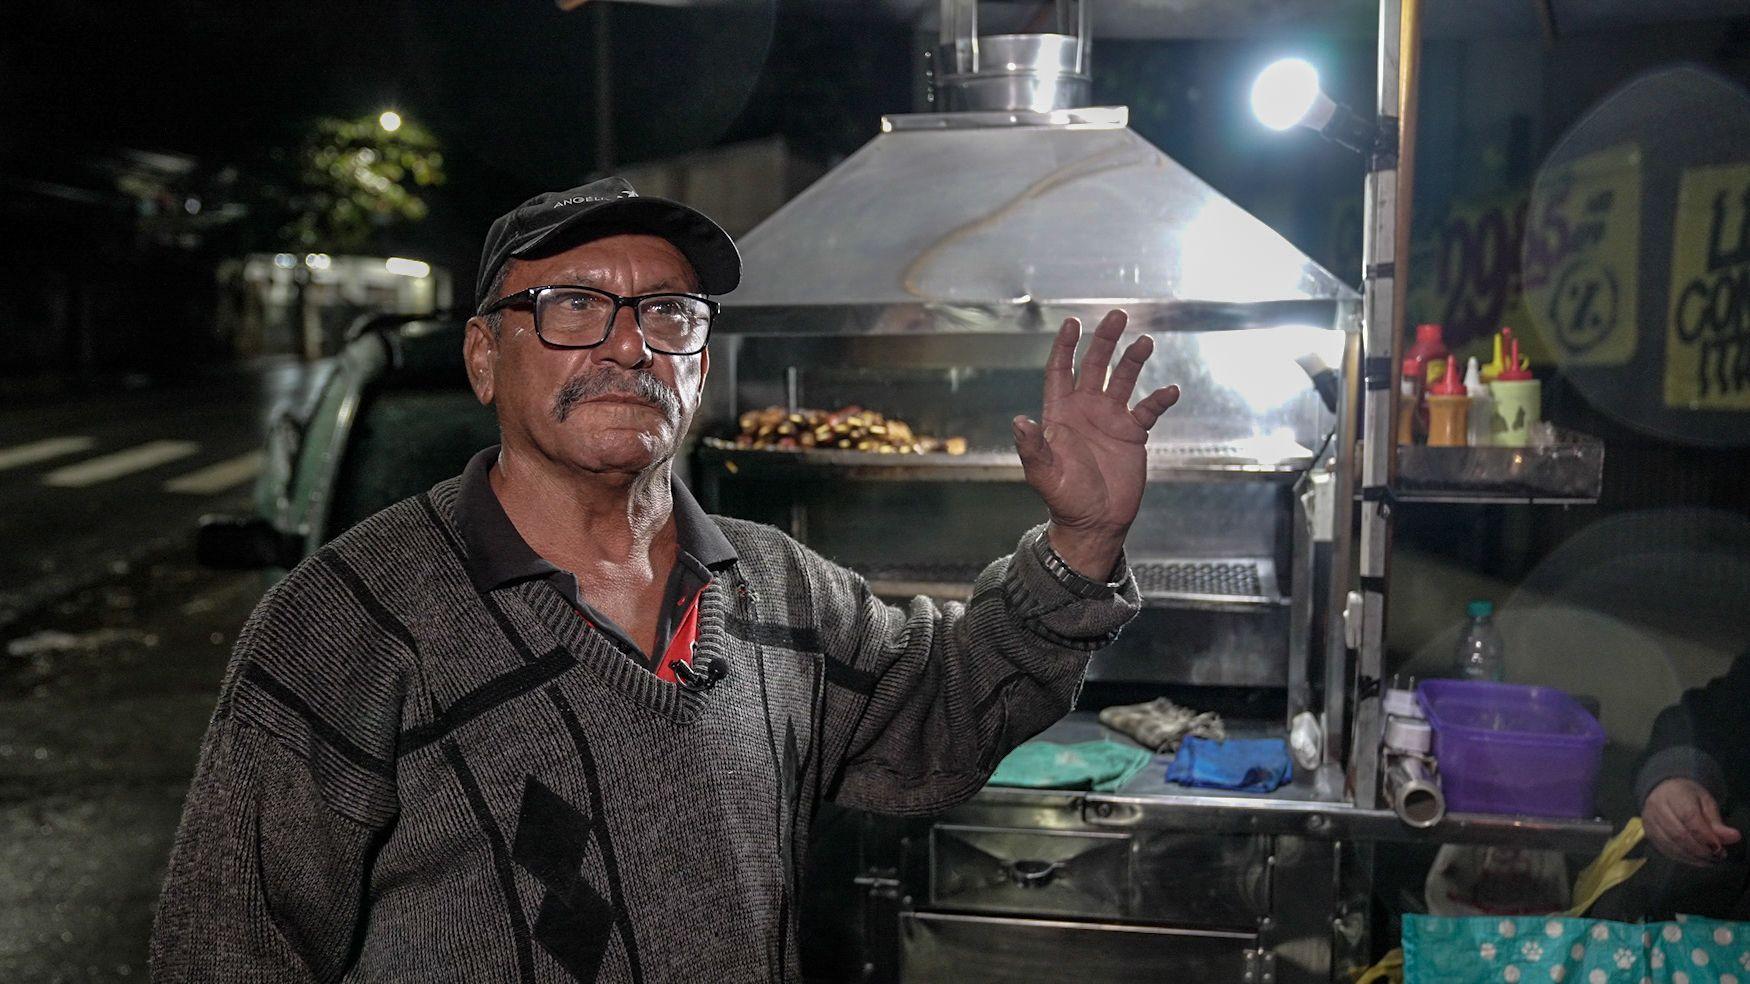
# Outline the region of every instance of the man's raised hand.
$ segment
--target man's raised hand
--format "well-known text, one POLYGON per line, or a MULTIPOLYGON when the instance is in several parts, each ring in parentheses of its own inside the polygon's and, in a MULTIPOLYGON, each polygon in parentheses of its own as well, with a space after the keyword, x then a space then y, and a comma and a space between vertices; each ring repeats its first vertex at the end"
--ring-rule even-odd
POLYGON ((1114 309, 1100 320, 1077 374, 1073 357, 1080 337, 1080 321, 1070 317, 1061 326, 1046 364, 1043 409, 1039 422, 1022 415, 1014 419, 1015 440, 1027 481, 1043 497, 1052 518, 1048 532, 1052 547, 1070 566, 1091 579, 1104 581, 1115 565, 1127 532, 1138 511, 1147 473, 1146 439, 1154 424, 1180 397, 1177 385, 1154 390, 1132 406, 1129 402, 1142 368, 1152 354, 1153 340, 1145 334, 1129 344, 1108 378, 1108 368, 1127 321, 1125 312, 1114 309))

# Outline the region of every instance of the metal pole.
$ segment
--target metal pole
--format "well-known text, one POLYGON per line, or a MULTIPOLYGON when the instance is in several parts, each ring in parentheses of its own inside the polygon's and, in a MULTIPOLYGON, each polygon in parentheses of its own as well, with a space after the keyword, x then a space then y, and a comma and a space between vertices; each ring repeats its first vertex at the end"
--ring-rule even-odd
MULTIPOLYGON (((1364 195, 1363 333, 1365 394, 1361 478, 1362 496, 1359 563, 1360 613, 1359 653, 1354 689, 1355 724, 1352 736, 1352 779, 1356 804, 1370 808, 1378 804, 1380 716, 1380 683, 1383 671, 1392 478, 1395 465, 1395 405, 1398 388, 1398 344, 1404 308, 1395 264, 1408 260, 1408 185, 1400 186, 1400 164, 1413 159, 1413 149, 1400 125, 1404 105, 1414 98, 1416 43, 1419 39, 1419 0, 1380 0, 1376 103, 1381 135, 1371 159, 1364 195)), ((1413 125, 1406 135, 1413 142, 1413 125)))

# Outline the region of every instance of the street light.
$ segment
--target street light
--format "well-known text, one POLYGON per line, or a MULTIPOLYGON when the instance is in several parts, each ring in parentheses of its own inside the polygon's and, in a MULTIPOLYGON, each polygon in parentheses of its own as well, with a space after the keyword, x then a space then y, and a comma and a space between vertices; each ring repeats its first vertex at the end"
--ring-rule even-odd
POLYGON ((403 121, 401 116, 393 110, 385 110, 378 118, 379 125, 385 132, 394 133, 401 128, 403 121))
POLYGON ((390 257, 384 260, 384 266, 387 272, 396 275, 419 279, 427 278, 431 271, 430 265, 426 262, 415 259, 400 257, 390 257))
POLYGON ((1378 139, 1378 129, 1373 121, 1334 101, 1323 92, 1316 68, 1303 58, 1283 58, 1269 65, 1259 73, 1251 89, 1251 108, 1261 124, 1274 130, 1283 131, 1299 126, 1313 130, 1341 145, 1365 154, 1372 151, 1378 139))

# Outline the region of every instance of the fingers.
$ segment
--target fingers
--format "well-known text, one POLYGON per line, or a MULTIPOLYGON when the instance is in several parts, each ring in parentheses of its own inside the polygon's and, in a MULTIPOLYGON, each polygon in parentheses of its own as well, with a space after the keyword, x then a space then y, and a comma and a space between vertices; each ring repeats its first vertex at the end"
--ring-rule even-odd
POLYGON ((1076 381, 1076 388, 1083 391, 1100 392, 1105 388, 1108 369, 1111 357, 1127 322, 1126 313, 1119 309, 1113 309, 1102 318, 1084 355, 1076 381))
POLYGON ((1739 831, 1723 822, 1717 804, 1711 795, 1704 794, 1699 797, 1700 812, 1703 820, 1708 826, 1715 842, 1719 847, 1719 853, 1723 853, 1725 846, 1737 843, 1742 837, 1739 831))
POLYGON ((1695 839, 1671 804, 1664 799, 1654 800, 1650 797, 1645 809, 1644 822, 1647 822, 1650 835, 1663 854, 1675 860, 1694 865, 1705 864, 1709 857, 1709 850, 1695 839))
POLYGON ((1163 388, 1155 390, 1137 404, 1131 411, 1132 418, 1146 430, 1151 429, 1162 414, 1176 404, 1180 394, 1179 386, 1170 385, 1163 388))
POLYGON ((1045 438, 1043 427, 1037 422, 1023 416, 1013 418, 1014 439, 1027 481, 1036 487, 1051 474, 1055 466, 1055 459, 1045 438))
POLYGON ((1713 858, 1724 850, 1713 831, 1713 827, 1704 815, 1704 805, 1711 804, 1711 797, 1704 794, 1684 796, 1675 805, 1675 812, 1694 841, 1701 846, 1705 855, 1713 858))
POLYGON ((1128 408, 1133 389, 1143 366, 1152 353, 1153 343, 1151 336, 1142 335, 1127 346, 1117 366, 1113 369, 1105 391, 1107 396, 1128 408))
POLYGON ((1045 369, 1044 398, 1048 403, 1067 395, 1074 387, 1074 355, 1080 336, 1080 323, 1078 319, 1068 317, 1060 327, 1049 354, 1045 369))

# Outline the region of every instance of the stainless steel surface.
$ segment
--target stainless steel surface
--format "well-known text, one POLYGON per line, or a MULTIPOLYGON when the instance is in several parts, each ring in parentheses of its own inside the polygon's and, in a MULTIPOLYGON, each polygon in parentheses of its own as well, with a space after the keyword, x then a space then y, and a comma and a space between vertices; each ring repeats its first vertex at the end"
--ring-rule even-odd
POLYGON ((745 274, 740 289, 726 297, 721 331, 899 334, 940 331, 1050 331, 1063 313, 1094 314, 1123 303, 1142 325, 1155 329, 1190 330, 1266 324, 1332 325, 1336 302, 1354 300, 1355 293, 1269 228, 1122 125, 1036 123, 1037 116, 1013 124, 923 128, 889 119, 882 133, 741 240, 745 274))
POLYGON ((928 901, 931 908, 1122 918, 1130 913, 1136 884, 1131 836, 1120 833, 1078 833, 938 824, 930 829, 930 877, 928 901))
POLYGON ((1140 558, 1131 564, 1139 590, 1146 599, 1196 604, 1201 603, 1223 605, 1287 605, 1277 586, 1273 560, 1258 558, 1220 558, 1204 560, 1155 560, 1140 558))
POLYGON ((1394 421, 1400 374, 1397 355, 1402 322, 1403 299, 1395 281, 1395 262, 1405 229, 1399 229, 1398 157, 1403 147, 1394 142, 1402 98, 1399 85, 1401 12, 1404 0, 1379 0, 1376 105, 1382 131, 1381 145, 1371 157, 1364 190, 1364 225, 1363 340, 1366 371, 1373 380, 1364 393, 1360 475, 1361 492, 1358 581, 1362 597, 1361 638, 1351 690, 1354 717, 1349 760, 1357 804, 1368 807, 1377 805, 1380 770, 1378 754, 1379 713, 1377 691, 1382 672, 1386 609, 1384 590, 1387 581, 1391 531, 1388 502, 1382 495, 1391 488, 1396 452, 1394 421))
POLYGON ((1279 835, 1273 838, 1272 870, 1275 887, 1271 914, 1259 923, 1259 947, 1263 955, 1272 958, 1275 984, 1329 984, 1334 980, 1350 979, 1333 971, 1333 914, 1338 911, 1338 881, 1341 845, 1331 842, 1279 835))
POLYGON ((1255 945, 1255 934, 1188 930, 1166 927, 925 912, 911 912, 900 916, 901 980, 908 982, 990 984, 1059 984, 1066 979, 1096 981, 1106 984, 1152 984, 1164 980, 1205 981, 1240 981, 1246 966, 1246 951, 1255 945))
POLYGON ((1457 813, 1448 812, 1439 823, 1423 831, 1407 826, 1390 809, 1364 809, 1339 802, 1275 796, 1246 796, 1177 788, 1172 792, 1139 794, 1025 790, 988 787, 967 807, 957 808, 954 817, 999 823, 1006 816, 1062 815, 1076 826, 1110 830, 1170 830, 1211 834, 1236 833, 1290 835, 1326 840, 1361 840, 1383 842, 1499 844, 1527 848, 1545 848, 1575 853, 1596 853, 1615 831, 1606 821, 1457 813))
POLYGON ((1023 109, 904 114, 883 117, 881 124, 883 132, 914 130, 975 129, 986 127, 1047 126, 1059 128, 1084 128, 1109 129, 1126 127, 1128 122, 1128 108, 1121 106, 1093 106, 1040 111, 1023 109))
MULTIPOLYGON (((793 388, 801 405, 830 409, 853 403, 905 419, 917 433, 964 436, 975 452, 1000 452, 1000 458, 974 458, 977 472, 992 464, 1010 468, 998 480, 1020 480, 1009 421, 1018 413, 1038 413, 1052 334, 929 334, 903 338, 872 336, 719 336, 712 343, 713 368, 734 366, 733 382, 713 394, 701 412, 702 434, 731 437, 739 411, 786 403, 793 388)), ((1181 388, 1181 400, 1151 431, 1151 477, 1160 480, 1195 478, 1205 469, 1261 477, 1293 477, 1327 441, 1336 421, 1295 359, 1308 355, 1339 366, 1347 337, 1339 324, 1315 329, 1304 325, 1216 333, 1150 332, 1155 354, 1137 381, 1139 392, 1174 383, 1181 388)), ((913 465, 909 457, 833 458, 834 464, 913 465)), ((956 467, 966 464, 942 455, 924 462, 956 467)))
MULTIPOLYGON (((1129 563, 1145 607, 1173 607, 1212 610, 1246 609, 1255 606, 1282 606, 1288 603, 1277 587, 1273 561, 1261 558, 1166 559, 1132 558, 1129 563)), ((897 564, 860 564, 853 567, 868 580, 877 594, 890 596, 906 594, 905 586, 928 586, 935 589, 909 592, 949 597, 967 597, 984 564, 922 563, 897 564)))
POLYGON ((1209 605, 1194 607, 1182 606, 1146 608, 1113 643, 1097 653, 1086 676, 1090 683, 1173 686, 1285 688, 1289 678, 1286 642, 1290 609, 1278 606, 1252 606, 1246 609, 1209 605))
MULTIPOLYGON (((1025 480, 1018 455, 1005 451, 983 451, 964 454, 885 454, 834 449, 768 450, 738 447, 732 442, 714 437, 701 440, 699 458, 707 464, 715 463, 737 475, 745 471, 770 473, 814 471, 840 480, 879 481, 1019 482, 1025 480)), ((1207 481, 1213 477, 1230 476, 1288 481, 1296 477, 1310 459, 1310 451, 1292 440, 1259 439, 1191 445, 1150 445, 1148 478, 1152 481, 1193 480, 1207 481)))
MULTIPOLYGON (((1184 787, 1164 781, 1169 756, 1158 756, 1116 793, 988 787, 948 815, 953 822, 993 827, 1033 827, 1043 829, 1127 831, 1158 829, 1192 832, 1291 835, 1329 840, 1349 840, 1518 844, 1525 847, 1545 847, 1579 853, 1596 852, 1614 831, 1605 821, 1451 813, 1426 831, 1409 828, 1390 809, 1362 809, 1346 802, 1342 770, 1330 765, 1311 775, 1298 768, 1291 784, 1264 795, 1184 787)), ((1092 714, 1077 711, 1044 731, 1041 739, 1069 743, 1105 738, 1127 743, 1127 738, 1102 726, 1092 714)), ((1280 733, 1275 726, 1230 722, 1230 733, 1245 738, 1280 733)))
POLYGON ((1424 829, 1436 826, 1446 815, 1446 805, 1438 777, 1419 756, 1389 756, 1386 774, 1387 799, 1393 811, 1404 823, 1413 828, 1424 829))
POLYGON ((1127 833, 1058 830, 1028 826, 999 827, 942 822, 931 827, 928 908, 1018 914, 1049 914, 1118 919, 1248 931, 1271 911, 1271 842, 1266 838, 1243 835, 1209 837, 1166 831, 1127 833))
POLYGON ((1322 597, 1324 624, 1324 761, 1329 765, 1344 766, 1347 762, 1351 707, 1349 689, 1353 663, 1352 648, 1346 640, 1344 615, 1349 592, 1354 584, 1355 508, 1352 498, 1358 477, 1356 456, 1359 452, 1359 412, 1363 404, 1362 387, 1363 344, 1359 333, 1346 336, 1342 363, 1339 413, 1336 431, 1331 491, 1336 519, 1322 597))
POLYGON ((1085 106, 1090 102, 1091 78, 1086 69, 1083 37, 1063 34, 1026 34, 1018 35, 986 35, 956 40, 937 48, 937 64, 943 69, 934 77, 938 106, 949 111, 1001 111, 1022 110, 1041 112, 1085 106))

